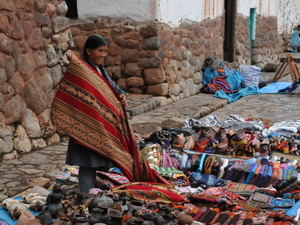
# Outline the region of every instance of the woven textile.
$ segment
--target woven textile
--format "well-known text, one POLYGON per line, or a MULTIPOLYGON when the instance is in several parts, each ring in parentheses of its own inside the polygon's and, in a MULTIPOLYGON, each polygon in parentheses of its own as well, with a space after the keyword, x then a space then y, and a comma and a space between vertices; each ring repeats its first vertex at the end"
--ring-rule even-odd
POLYGON ((130 196, 135 199, 144 201, 149 202, 155 202, 174 203, 179 204, 184 202, 185 200, 184 196, 182 196, 174 189, 170 188, 167 186, 163 184, 153 183, 134 182, 128 184, 122 185, 112 190, 113 193, 125 194, 128 196, 130 196))
POLYGON ((112 161, 117 164, 127 178, 131 181, 167 182, 151 169, 140 153, 137 148, 132 130, 127 120, 125 108, 121 105, 118 95, 108 81, 95 70, 82 60, 75 55, 72 51, 68 51, 67 56, 70 61, 55 97, 52 105, 51 114, 52 122, 66 133, 81 143, 105 158, 112 161))
POLYGON ((230 86, 229 84, 226 80, 227 76, 220 75, 214 78, 213 79, 213 80, 206 85, 202 87, 200 91, 205 93, 209 93, 212 94, 220 90, 222 90, 226 93, 232 93, 233 91, 230 86))
POLYGON ((102 171, 98 171, 97 174, 98 177, 102 179, 106 179, 112 182, 116 185, 121 185, 125 184, 130 183, 128 179, 124 176, 120 174, 114 173, 110 173, 102 171))
POLYGON ((237 182, 226 181, 226 187, 225 185, 224 189, 231 191, 235 193, 249 191, 249 192, 253 192, 258 188, 255 185, 239 183, 237 182))

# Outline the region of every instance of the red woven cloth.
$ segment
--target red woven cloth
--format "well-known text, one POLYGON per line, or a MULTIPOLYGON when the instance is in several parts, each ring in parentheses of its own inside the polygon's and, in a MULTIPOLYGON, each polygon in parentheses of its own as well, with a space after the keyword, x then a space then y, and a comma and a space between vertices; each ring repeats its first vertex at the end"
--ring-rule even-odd
POLYGON ((127 178, 131 181, 141 181, 167 183, 164 179, 159 176, 155 171, 150 168, 148 164, 143 158, 136 146, 132 129, 128 122, 125 107, 120 103, 118 95, 108 81, 95 70, 77 56, 72 51, 68 51, 67 56, 70 62, 58 89, 51 108, 51 118, 53 123, 67 134, 105 158, 112 161, 117 164, 127 178))
POLYGON ((155 202, 172 203, 177 204, 185 202, 185 196, 180 195, 176 190, 164 184, 152 183, 135 182, 133 183, 125 184, 117 187, 112 190, 113 193, 126 193, 127 196, 130 196, 135 199, 144 201, 149 202, 155 202))

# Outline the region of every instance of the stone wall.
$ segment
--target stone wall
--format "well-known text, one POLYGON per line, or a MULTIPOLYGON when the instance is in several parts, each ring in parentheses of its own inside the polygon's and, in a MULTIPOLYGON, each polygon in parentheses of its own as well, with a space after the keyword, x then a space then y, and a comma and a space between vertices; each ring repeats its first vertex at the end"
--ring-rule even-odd
POLYGON ((260 15, 257 15, 256 20, 255 40, 253 41, 252 58, 251 60, 250 55, 250 44, 248 18, 245 17, 239 14, 236 19, 236 40, 235 51, 236 55, 237 65, 243 64, 248 65, 253 64, 263 69, 267 63, 272 63, 279 64, 279 54, 282 50, 283 41, 277 30, 277 21, 276 17, 264 17, 260 15))
POLYGON ((56 132, 56 128, 52 126, 49 116, 50 108, 56 88, 62 76, 62 72, 60 63, 64 53, 72 44, 72 38, 69 29, 69 19, 63 17, 67 11, 67 7, 65 1, 25 0, 26 1, 12 0, 0 1, 0 85, 1 89, 0 96, 0 153, 14 152, 10 155, 16 155, 17 152, 23 153, 31 151, 32 149, 44 147, 48 144, 59 141, 59 137, 56 132))
POLYGON ((283 42, 278 32, 277 19, 276 17, 264 17, 257 14, 256 21, 256 34, 255 39, 253 45, 253 49, 252 64, 254 64, 263 69, 267 63, 272 63, 279 64, 279 53, 282 52, 282 47, 283 42))
POLYGON ((72 49, 79 55, 85 40, 91 33, 99 33, 108 39, 110 43, 108 56, 105 63, 109 74, 124 90, 133 93, 143 93, 164 96, 170 96, 176 100, 181 98, 185 98, 198 93, 201 86, 202 76, 202 69, 205 58, 205 53, 209 50, 215 52, 217 56, 222 57, 223 53, 223 18, 220 17, 214 20, 209 19, 198 23, 186 21, 179 27, 173 28, 161 23, 149 24, 139 24, 110 20, 94 21, 86 22, 74 21, 70 28, 75 45, 72 49))
MULTIPOLYGON (((174 101, 197 94, 202 86, 203 68, 206 51, 213 51, 218 57, 223 58, 224 16, 213 19, 207 19, 201 22, 184 21, 179 27, 173 28, 161 23, 138 23, 130 21, 109 19, 96 20, 90 21, 70 20, 64 16, 67 11, 66 1, 50 0, 10 0, 0 3, 0 97, 0 152, 9 153, 5 158, 14 157, 17 152, 23 153, 60 141, 60 133, 52 124, 50 118, 50 110, 52 101, 64 70, 64 53, 69 49, 80 55, 85 41, 88 36, 95 33, 100 34, 107 38, 110 43, 108 56, 105 63, 110 76, 127 92, 165 96, 174 101)), ((280 45, 276 38, 276 31, 275 18, 259 18, 257 22, 257 40, 255 44, 255 54, 261 56, 257 63, 263 65, 263 59, 276 61, 275 55, 280 45)), ((250 52, 248 32, 248 20, 239 15, 236 24, 236 52, 237 64, 250 64, 250 52)))
POLYGON ((236 61, 235 65, 239 65, 238 66, 242 64, 247 65, 251 64, 250 53, 250 43, 248 19, 240 14, 238 14, 236 18, 236 24, 235 28, 236 33, 235 40, 235 56, 236 61))

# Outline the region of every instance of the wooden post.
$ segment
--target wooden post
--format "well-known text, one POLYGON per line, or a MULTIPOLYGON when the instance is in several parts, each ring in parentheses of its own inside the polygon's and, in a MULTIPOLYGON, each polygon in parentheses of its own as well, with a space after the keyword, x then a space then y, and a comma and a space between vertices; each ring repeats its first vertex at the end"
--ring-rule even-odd
POLYGON ((283 75, 283 73, 287 66, 289 65, 289 72, 291 75, 292 81, 295 82, 299 77, 300 79, 299 69, 298 71, 297 65, 293 60, 291 55, 289 54, 288 54, 280 66, 272 80, 272 82, 276 82, 281 78, 284 76, 285 76, 289 73, 287 73, 283 75))

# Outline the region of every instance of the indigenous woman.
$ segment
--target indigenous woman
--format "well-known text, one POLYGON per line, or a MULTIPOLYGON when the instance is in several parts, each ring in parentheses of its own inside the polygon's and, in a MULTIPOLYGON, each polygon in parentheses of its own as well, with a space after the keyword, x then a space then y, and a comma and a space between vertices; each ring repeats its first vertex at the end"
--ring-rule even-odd
POLYGON ((83 51, 83 60, 76 56, 72 51, 66 52, 70 62, 68 66, 52 104, 51 117, 54 124, 65 132, 71 137, 69 143, 66 161, 68 165, 79 165, 79 187, 81 192, 88 192, 94 185, 97 170, 108 171, 111 167, 115 166, 119 167, 125 176, 131 181, 139 181, 166 182, 154 171, 149 166, 144 160, 137 148, 133 135, 132 130, 127 120, 125 107, 126 93, 116 84, 112 81, 104 67, 104 62, 108 52, 108 43, 101 35, 93 34, 86 40, 83 51))

